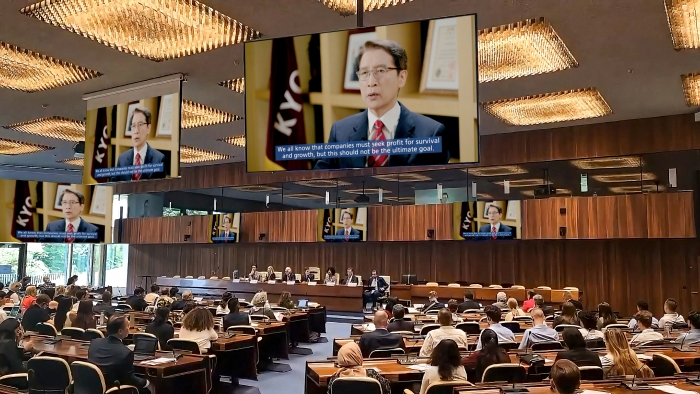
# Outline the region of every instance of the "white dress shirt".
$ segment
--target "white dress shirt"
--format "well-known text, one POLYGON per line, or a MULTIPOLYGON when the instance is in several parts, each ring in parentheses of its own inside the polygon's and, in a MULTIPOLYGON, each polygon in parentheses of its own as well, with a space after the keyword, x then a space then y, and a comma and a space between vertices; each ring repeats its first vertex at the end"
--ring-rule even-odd
POLYGON ((441 326, 440 328, 433 330, 428 333, 420 350, 420 357, 430 357, 434 348, 441 341, 445 339, 451 339, 455 341, 458 347, 468 348, 468 343, 467 336, 465 332, 452 326, 441 326))
MULTIPOLYGON (((513 332, 508 328, 503 326, 499 323, 493 323, 489 325, 489 329, 493 330, 497 335, 499 344, 506 343, 515 342, 515 336, 513 332)), ((480 333, 478 342, 475 350, 481 350, 482 346, 480 337, 482 337, 480 333)))
POLYGON ((133 165, 136 165, 136 155, 139 154, 140 156, 141 165, 143 165, 145 161, 146 154, 147 154, 148 145, 146 142, 142 148, 142 149, 137 151, 135 146, 134 148, 133 165))
POLYGON ((70 231, 69 230, 69 224, 72 224, 73 226, 73 232, 78 232, 78 229, 81 222, 81 218, 79 217, 74 220, 75 221, 70 221, 66 220, 65 231, 66 232, 70 231))
POLYGON ((385 139, 390 140, 394 138, 396 129, 398 125, 401 109, 397 100, 394 107, 384 114, 381 118, 377 118, 372 112, 368 110, 368 121, 369 131, 368 140, 373 140, 377 139, 378 133, 374 125, 377 120, 381 120, 384 126, 383 129, 385 139))
POLYGON ((640 333, 635 335, 630 341, 630 345, 641 344, 647 342, 660 340, 664 340, 663 334, 657 332, 653 329, 649 328, 644 330, 640 333))

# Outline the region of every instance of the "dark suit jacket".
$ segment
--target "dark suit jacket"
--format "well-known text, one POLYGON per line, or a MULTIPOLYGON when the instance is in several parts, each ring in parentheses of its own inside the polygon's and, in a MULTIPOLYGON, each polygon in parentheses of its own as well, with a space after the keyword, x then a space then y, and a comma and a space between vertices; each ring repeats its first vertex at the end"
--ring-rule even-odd
POLYGON ((159 324, 155 322, 151 322, 146 328, 146 333, 155 335, 158 339, 160 344, 161 350, 171 350, 170 346, 166 342, 174 337, 174 329, 172 325, 166 322, 159 324))
MULTIPOLYGON (((235 243, 236 241, 236 233, 232 232, 234 231, 229 231, 229 238, 226 240, 219 240, 215 242, 217 243, 235 243)), ((221 237, 225 237, 225 231, 220 231, 218 236, 221 237)))
MULTIPOLYGON (((66 219, 60 219, 55 221, 48 223, 46 227, 46 232, 66 232, 66 219)), ((88 222, 81 218, 80 224, 75 232, 94 233, 98 233, 98 228, 94 225, 88 222)), ((97 243, 100 241, 96 239, 91 240, 84 237, 76 237, 73 242, 76 243, 86 243, 88 242, 93 243, 97 243)), ((50 243, 64 243, 65 239, 47 239, 40 239, 39 242, 50 243)))
MULTIPOLYGON (((397 127, 394 134, 394 139, 442 137, 445 128, 443 124, 425 116, 412 112, 400 103, 401 110, 397 127)), ((368 139, 368 117, 367 110, 336 122, 332 125, 328 143, 356 142, 368 139)), ((441 153, 390 155, 387 165, 392 167, 399 166, 434 165, 447 164, 450 156, 444 141, 441 153)), ((358 157, 328 158, 317 161, 314 169, 366 168, 367 157, 358 157)))
POLYGON ((401 331, 405 331, 414 332, 414 323, 410 321, 400 320, 396 320, 390 323, 389 323, 387 328, 389 332, 401 331))
POLYGON ((593 366, 602 367, 600 358, 597 353, 594 352, 585 348, 579 348, 577 349, 560 351, 557 354, 556 360, 564 359, 572 361, 575 364, 580 367, 585 366, 593 366))
POLYGON ((292 272, 289 274, 287 274, 283 272, 282 277, 284 278, 281 280, 286 281, 295 281, 296 279, 296 277, 294 273, 292 272))
POLYGON ((471 300, 472 301, 465 301, 458 306, 458 310, 457 311, 458 313, 462 313, 466 310, 473 309, 480 309, 479 303, 475 301, 471 300))
POLYGON ((315 279, 315 277, 313 273, 311 273, 307 276, 303 274, 302 274, 301 278, 301 282, 313 282, 315 279))
POLYGON ((148 305, 143 297, 135 296, 137 295, 133 295, 131 296, 125 300, 125 303, 129 305, 135 311, 144 311, 145 309, 148 305))
MULTIPOLYGON (((514 239, 515 235, 512 228, 503 224, 504 223, 499 223, 499 227, 497 231, 499 233, 510 233, 510 236, 497 235, 497 239, 514 239)), ((480 227, 479 230, 480 233, 491 233, 491 224, 487 224, 480 227)), ((490 235, 484 235, 482 238, 490 239, 490 235)))
POLYGON ((438 302, 440 301, 435 301, 435 302, 428 304, 426 304, 422 310, 423 313, 425 313, 431 310, 438 310, 444 307, 444 303, 438 302))
POLYGON ((367 358, 372 351, 382 348, 406 348, 402 336, 399 334, 394 334, 385 329, 377 329, 375 331, 363 334, 360 339, 359 346, 363 354, 363 358, 367 358))
MULTIPOLYGON (((381 277, 377 277, 377 284, 379 293, 382 294, 386 291, 389 286, 385 280, 381 277)), ((367 280, 367 287, 371 286, 372 279, 371 275, 367 280)), ((368 289, 370 290, 370 291, 375 289, 372 288, 368 289)))
POLYGON ((341 283, 346 285, 349 283, 358 283, 359 285, 359 281, 357 276, 353 275, 352 279, 346 276, 342 281, 341 283))
MULTIPOLYGON (((148 145, 145 159, 144 159, 142 164, 151 164, 162 163, 165 159, 165 155, 157 150, 152 148, 148 145)), ((131 148, 119 156, 116 167, 126 167, 133 166, 134 160, 134 148, 131 148)), ((154 179, 165 178, 166 174, 164 170, 163 172, 147 173, 142 173, 141 179, 154 179)), ((132 175, 121 175, 121 176, 110 177, 110 182, 129 181, 132 179, 132 175)))
POLYGON ((88 361, 99 367, 104 376, 105 382, 108 387, 112 387, 116 380, 121 384, 133 385, 138 388, 144 388, 148 382, 144 379, 136 376, 134 372, 134 353, 123 344, 121 340, 113 336, 109 336, 105 338, 91 340, 88 352, 88 361))
MULTIPOLYGON (((348 242, 355 242, 362 241, 360 231, 356 229, 351 227, 350 231, 350 235, 352 236, 356 236, 359 237, 354 239, 349 237, 348 242)), ((345 229, 341 228, 336 232, 336 236, 342 236, 344 237, 345 233, 345 229)), ((341 239, 334 239, 334 241, 339 242, 345 242, 344 238, 341 239)))

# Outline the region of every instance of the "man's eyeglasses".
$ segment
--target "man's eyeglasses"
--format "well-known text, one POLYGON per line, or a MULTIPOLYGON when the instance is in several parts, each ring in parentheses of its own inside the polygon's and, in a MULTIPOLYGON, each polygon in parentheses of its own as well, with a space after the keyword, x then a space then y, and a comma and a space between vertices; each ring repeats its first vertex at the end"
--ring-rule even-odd
POLYGON ((356 73, 360 81, 366 81, 369 77, 370 74, 372 74, 376 80, 380 80, 391 70, 398 70, 398 67, 380 67, 372 70, 361 70, 356 73))
POLYGON ((61 205, 64 206, 69 206, 78 205, 80 204, 79 201, 61 201, 61 205))
POLYGON ((149 124, 150 123, 144 122, 139 122, 131 125, 131 129, 135 129, 140 128, 149 124))

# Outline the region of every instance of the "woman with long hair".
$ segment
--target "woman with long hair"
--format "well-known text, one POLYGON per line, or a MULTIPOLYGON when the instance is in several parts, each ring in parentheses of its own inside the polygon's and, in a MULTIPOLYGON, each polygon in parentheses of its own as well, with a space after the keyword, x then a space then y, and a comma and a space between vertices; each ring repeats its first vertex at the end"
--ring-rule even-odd
POLYGON ((481 349, 472 353, 468 356, 462 359, 462 365, 464 365, 466 369, 474 369, 476 373, 476 381, 481 382, 484 371, 489 367, 494 364, 511 363, 510 359, 507 353, 503 348, 499 347, 498 337, 495 331, 491 329, 486 329, 482 331, 480 338, 481 344, 481 349))
POLYGON ((60 285, 55 288, 54 296, 54 300, 57 301, 65 297, 66 287, 62 285, 60 285))
POLYGON ((25 296, 22 301, 20 309, 23 314, 26 310, 28 308, 35 302, 37 294, 37 288, 34 286, 27 286, 25 296))
POLYGON ((335 284, 336 282, 336 272, 334 268, 330 266, 327 270, 324 280, 325 285, 326 284, 330 283, 335 284))
POLYGON ((80 329, 86 330, 91 328, 94 329, 96 328, 96 322, 94 317, 93 304, 92 300, 82 300, 79 304, 77 312, 72 312, 68 315, 71 320, 71 327, 82 328, 80 329))
POLYGON ((611 324, 617 323, 617 318, 613 312, 611 307, 608 303, 604 302, 598 305, 598 319, 597 328, 602 329, 606 327, 611 324))
MULTIPOLYGON (((0 354, 3 355, 6 362, 0 365, 0 376, 18 373, 26 373, 27 369, 26 365, 23 361, 23 355, 18 346, 19 341, 22 337, 22 332, 20 324, 17 319, 8 319, 0 324, 0 354)), ((25 341, 23 346, 25 351, 31 351, 33 347, 33 341, 30 339, 25 341)), ((16 387, 20 389, 26 389, 26 386, 22 387, 16 387)))
POLYGON ((54 326, 59 333, 64 327, 70 327, 71 325, 68 319, 68 314, 72 311, 74 299, 70 297, 64 297, 58 301, 58 305, 54 319, 54 326))
POLYGON ((511 321, 515 318, 513 317, 522 316, 526 316, 527 314, 520 308, 519 307, 517 300, 514 298, 510 298, 507 300, 507 304, 509 311, 506 315, 505 320, 506 321, 511 321))
POLYGON ((158 308, 155 313, 155 318, 146 328, 146 333, 155 335, 159 341, 161 350, 171 350, 167 343, 168 340, 174 338, 174 327, 168 322, 168 318, 170 311, 168 308, 158 308))
POLYGON ((206 308, 196 308, 193 310, 186 314, 182 322, 182 327, 179 333, 179 338, 193 340, 197 342, 201 354, 206 354, 211 346, 211 341, 214 341, 218 339, 218 335, 214 328, 214 320, 212 315, 206 308))
POLYGON ((420 394, 425 394, 429 386, 436 381, 467 380, 465 368, 461 364, 461 359, 457 343, 451 339, 442 339, 432 351, 429 362, 429 366, 426 370, 423 377, 420 390, 420 394))
POLYGON ((276 276, 274 272, 274 268, 272 266, 268 266, 267 269, 267 279, 268 281, 277 279, 276 278, 276 276))
POLYGON ((562 315, 555 317, 552 326, 553 328, 561 324, 575 325, 578 326, 581 324, 579 317, 577 315, 577 311, 575 306, 570 302, 566 302, 562 305, 561 314, 562 315))
POLYGON ((72 275, 68 280, 66 286, 75 286, 75 284, 78 278, 78 275, 72 275))
POLYGON ((291 293, 287 291, 283 291, 280 296, 278 302, 278 306, 289 309, 294 309, 295 305, 291 298, 291 293))
POLYGON ((354 342, 349 342, 342 346, 339 351, 337 357, 337 363, 340 369, 333 374, 328 381, 327 394, 332 394, 332 385, 336 378, 343 377, 365 377, 375 379, 380 383, 382 394, 390 394, 391 390, 389 381, 373 369, 365 369, 363 366, 363 357, 359 346, 354 342))
POLYGON ((635 352, 631 349, 626 336, 620 329, 612 328, 604 331, 606 348, 608 353, 601 358, 602 365, 606 375, 613 376, 636 375, 642 378, 654 377, 653 371, 639 360, 635 352))

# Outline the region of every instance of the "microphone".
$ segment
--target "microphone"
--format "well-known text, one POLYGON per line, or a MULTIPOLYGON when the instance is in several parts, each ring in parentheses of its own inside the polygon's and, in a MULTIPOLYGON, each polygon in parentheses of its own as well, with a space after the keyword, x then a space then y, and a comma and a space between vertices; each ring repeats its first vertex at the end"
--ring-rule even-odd
POLYGON ((687 378, 686 381, 691 384, 696 386, 700 386, 700 374, 699 372, 698 377, 694 378, 687 378))
MULTIPOLYGON (((407 349, 405 361, 399 361, 401 365, 402 364, 413 364, 413 362, 411 361, 409 361, 409 353, 407 349)), ((410 348, 412 348, 417 345, 417 344, 422 338, 423 337, 419 335, 416 339, 416 337, 414 337, 415 341, 410 345, 410 348)))
POLYGON ((688 335, 689 334, 685 334, 682 339, 680 347, 674 347, 673 349, 680 352, 694 352, 694 350, 689 347, 684 347, 684 343, 688 335))
POLYGON ((637 374, 644 368, 645 364, 643 362, 642 364, 635 372, 633 378, 631 382, 622 382, 621 385, 626 388, 633 391, 640 390, 650 389, 651 388, 647 383, 643 382, 635 384, 637 374))

